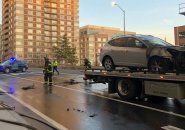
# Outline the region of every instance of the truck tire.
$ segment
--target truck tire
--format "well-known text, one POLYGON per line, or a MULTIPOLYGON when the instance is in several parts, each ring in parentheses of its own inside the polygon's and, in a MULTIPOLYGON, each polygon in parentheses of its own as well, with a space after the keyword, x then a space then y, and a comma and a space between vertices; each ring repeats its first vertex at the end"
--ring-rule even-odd
POLYGON ((117 82, 116 89, 119 96, 123 99, 131 99, 135 98, 138 94, 139 91, 137 91, 139 87, 139 85, 137 89, 136 82, 134 80, 126 79, 121 79, 121 78, 117 80, 117 82))

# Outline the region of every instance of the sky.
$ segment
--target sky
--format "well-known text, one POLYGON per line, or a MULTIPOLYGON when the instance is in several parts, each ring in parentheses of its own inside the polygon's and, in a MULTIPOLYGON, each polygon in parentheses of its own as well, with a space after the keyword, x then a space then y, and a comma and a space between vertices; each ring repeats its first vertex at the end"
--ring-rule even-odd
MULTIPOLYGON (((165 39, 169 42, 175 45, 174 40, 174 27, 179 26, 185 25, 185 16, 179 14, 179 4, 181 3, 185 3, 185 0, 114 0, 124 11, 125 9, 125 20, 126 24, 125 25, 126 31, 132 31, 137 33, 138 34, 143 34, 152 35, 165 39)), ((95 25, 106 26, 121 28, 122 31, 123 29, 123 13, 117 6, 113 6, 110 4, 114 1, 112 0, 80 0, 79 17, 80 15, 79 21, 80 19, 80 26, 83 26, 89 24, 95 25)))
MULTIPOLYGON (((185 3, 185 0, 79 0, 79 18, 80 26, 83 26, 91 24, 91 25, 106 26, 119 28, 123 31, 123 13, 117 6, 113 6, 110 4, 114 1, 119 4, 120 7, 124 10, 125 10, 125 20, 126 24, 125 25, 126 31, 130 31, 135 32, 138 34, 143 34, 152 35, 165 39, 169 42, 173 44, 174 44, 174 27, 179 26, 185 25, 185 16, 181 15, 179 15, 179 4, 181 3, 185 3)), ((2 1, 2 0, 0 0, 0 11, 1 13, 2 1)), ((0 21, 2 18, 2 14, 0 13, 0 21)))

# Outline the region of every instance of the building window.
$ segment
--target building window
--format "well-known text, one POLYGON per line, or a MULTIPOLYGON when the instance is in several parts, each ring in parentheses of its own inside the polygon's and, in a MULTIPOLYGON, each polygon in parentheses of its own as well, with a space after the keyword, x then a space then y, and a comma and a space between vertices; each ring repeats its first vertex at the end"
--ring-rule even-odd
POLYGON ((28 11, 28 15, 33 15, 33 11, 28 11))
POLYGON ((71 20, 71 16, 67 16, 67 20, 71 20))
POLYGON ((55 9, 51 9, 51 13, 57 13, 57 10, 55 9))
POLYGON ((28 52, 33 52, 33 48, 28 48, 28 52))
POLYGON ((66 23, 64 21, 60 21, 60 24, 63 25, 66 23))
POLYGON ((28 33, 33 33, 33 30, 32 29, 28 29, 28 33))
POLYGON ((23 31, 23 29, 18 29, 17 27, 16 32, 22 33, 23 31))
POLYGON ((27 42, 29 46, 33 46, 33 42, 29 41, 27 42))
POLYGON ((33 17, 28 17, 28 21, 33 21, 33 17))
POLYGON ((36 24, 37 29, 38 28, 41 28, 41 24, 36 24))
POLYGON ((25 6, 22 4, 16 4, 16 8, 23 8, 25 6))
POLYGON ((33 27, 33 23, 28 23, 28 27, 33 27))
POLYGON ((32 1, 33 0, 28 0, 26 1, 31 3, 32 1))
POLYGON ((56 19, 57 17, 57 15, 51 15, 51 16, 52 19, 56 19))
POLYGON ((41 52, 41 49, 39 48, 36 49, 37 52, 41 52))
POLYGON ((65 28, 62 26, 60 28, 63 32, 65 28))
POLYGON ((23 48, 18 47, 20 48, 18 48, 17 46, 16 51, 22 52, 23 50, 23 48))
POLYGON ((28 5, 29 10, 30 9, 33 9, 33 5, 28 5))
POLYGON ((52 8, 56 8, 57 6, 57 4, 53 3, 51 5, 52 8))
POLYGON ((60 4, 60 7, 63 8, 64 8, 64 4, 60 4))
MULTIPOLYGON (((41 6, 36 6, 37 11, 38 10, 41 10, 41 6)), ((39 0, 37 0, 37 1, 38 1, 39 0)))
POLYGON ((57 27, 56 26, 52 26, 52 31, 57 31, 57 27))
POLYGON ((28 37, 29 40, 32 40, 33 38, 32 34, 31 36, 30 34, 28 37))
POLYGON ((103 42, 106 42, 108 40, 105 38, 103 38, 103 42))
POLYGON ((41 34, 42 33, 41 30, 36 30, 37 35, 38 34, 41 34))
POLYGON ((43 27, 48 30, 50 29, 50 26, 46 25, 43 27))
POLYGON ((36 12, 36 16, 41 16, 41 12, 36 12))
POLYGON ((16 45, 23 45, 23 42, 21 41, 16 41, 16 45))
POLYGON ((16 10, 16 14, 24 14, 24 11, 20 10, 16 10))
POLYGON ((185 31, 183 32, 179 32, 179 37, 180 39, 185 38, 185 31))
POLYGON ((23 39, 23 35, 16 35, 16 39, 23 39))
POLYGON ((71 27, 67 27, 67 31, 71 31, 73 29, 71 27))
POLYGON ((37 22, 41 22, 41 18, 37 18, 36 20, 37 22))
POLYGON ((52 22, 51 20, 52 24, 57 24, 57 21, 52 20, 52 22))
POLYGON ((67 22, 67 25, 71 25, 71 22, 67 22))

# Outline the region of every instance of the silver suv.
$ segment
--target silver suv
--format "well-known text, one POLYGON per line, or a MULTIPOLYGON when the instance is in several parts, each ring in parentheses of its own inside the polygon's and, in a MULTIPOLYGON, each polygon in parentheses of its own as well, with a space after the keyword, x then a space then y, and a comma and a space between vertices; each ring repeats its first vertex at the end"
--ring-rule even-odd
POLYGON ((100 57, 100 61, 106 70, 112 70, 116 68, 114 67, 122 66, 127 67, 131 69, 143 68, 147 68, 151 71, 164 71, 182 68, 185 67, 185 47, 179 46, 174 46, 159 38, 149 35, 125 35, 127 36, 123 36, 116 38, 112 39, 105 44, 101 51, 100 57))

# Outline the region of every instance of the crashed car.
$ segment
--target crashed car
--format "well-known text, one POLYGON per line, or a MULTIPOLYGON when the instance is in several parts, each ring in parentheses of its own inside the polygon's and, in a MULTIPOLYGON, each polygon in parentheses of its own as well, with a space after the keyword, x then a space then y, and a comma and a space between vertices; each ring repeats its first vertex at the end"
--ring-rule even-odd
POLYGON ((164 72, 173 71, 183 72, 185 68, 185 47, 181 46, 175 46, 159 38, 155 37, 151 35, 124 35, 126 36, 122 36, 109 40, 104 46, 101 50, 100 57, 100 61, 106 70, 112 70, 116 68, 114 67, 128 67, 129 69, 146 68, 150 71, 160 72, 164 72))

